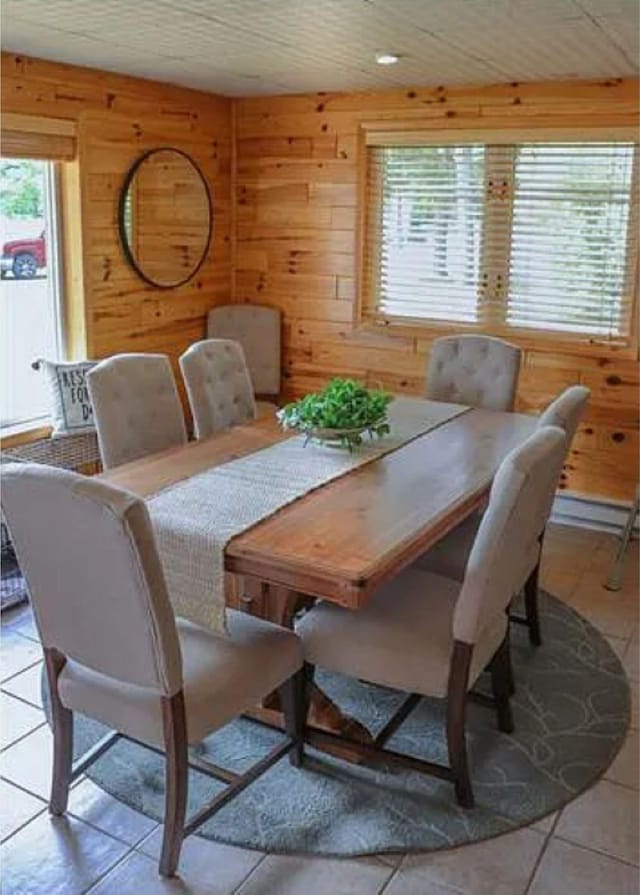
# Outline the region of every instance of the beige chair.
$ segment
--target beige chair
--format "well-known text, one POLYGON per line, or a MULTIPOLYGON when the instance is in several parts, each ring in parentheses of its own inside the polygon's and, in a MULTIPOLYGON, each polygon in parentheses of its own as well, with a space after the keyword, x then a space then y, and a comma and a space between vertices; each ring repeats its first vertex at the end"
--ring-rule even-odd
POLYGON ((201 439, 228 428, 255 419, 256 408, 251 381, 242 348, 239 343, 224 339, 208 339, 194 344, 180 357, 179 361, 193 417, 196 438, 201 439))
POLYGON ((261 400, 277 404, 281 388, 281 312, 276 308, 246 304, 233 304, 214 308, 209 312, 207 332, 208 338, 227 339, 240 343, 245 355, 255 395, 261 400))
MULTIPOLYGON (((463 579, 468 558, 480 524, 481 516, 476 512, 435 545, 416 562, 416 567, 460 581, 463 579)), ((539 417, 538 427, 556 426, 564 430, 566 435, 565 458, 569 451, 578 426, 587 404, 590 392, 584 386, 572 386, 567 389, 549 405, 539 417)), ((538 581, 544 529, 552 510, 554 494, 551 494, 540 535, 540 546, 535 559, 517 588, 517 593, 524 588, 525 600, 525 617, 511 615, 513 621, 527 624, 531 643, 540 646, 541 636, 538 609, 538 581)))
POLYGON ((503 411, 512 411, 514 407, 521 357, 520 348, 500 339, 482 335, 465 334, 458 336, 447 336, 434 341, 431 349, 427 372, 426 397, 433 400, 466 404, 474 407, 503 411))
MULTIPOLYGON (((450 766, 417 761, 378 747, 399 724, 393 718, 385 727, 385 735, 365 750, 382 760, 404 763, 454 782, 458 801, 465 807, 473 806, 473 792, 467 764, 465 737, 465 708, 468 691, 489 662, 500 730, 511 731, 508 629, 506 610, 524 572, 537 554, 539 532, 565 456, 565 434, 555 427, 537 430, 526 443, 505 458, 494 480, 490 500, 471 550, 463 583, 411 568, 381 587, 368 604, 357 612, 326 602, 318 604, 299 621, 296 631, 302 639, 306 663, 410 693, 409 710, 418 694, 447 700, 447 738, 450 766)), ((407 707, 399 709, 399 718, 407 717, 407 707)))
POLYGON ((132 739, 166 754, 165 826, 159 872, 172 876, 177 866, 182 840, 288 751, 294 765, 302 760, 301 645, 294 633, 244 613, 228 611, 229 637, 221 637, 173 615, 145 503, 128 492, 70 472, 32 464, 10 464, 3 473, 3 506, 28 586, 45 657, 54 739, 53 776, 49 811, 58 816, 66 811, 70 784, 120 736, 132 739), (185 824, 189 764, 187 749, 255 704, 276 688, 280 688, 289 737, 243 776, 200 762, 198 769, 230 785, 185 824), (73 711, 101 721, 113 730, 83 757, 72 764, 73 711))
POLYGON ((92 405, 103 466, 108 469, 156 452, 187 443, 187 436, 182 408, 169 359, 166 355, 144 354, 121 354, 102 361, 87 374, 87 382, 92 405))

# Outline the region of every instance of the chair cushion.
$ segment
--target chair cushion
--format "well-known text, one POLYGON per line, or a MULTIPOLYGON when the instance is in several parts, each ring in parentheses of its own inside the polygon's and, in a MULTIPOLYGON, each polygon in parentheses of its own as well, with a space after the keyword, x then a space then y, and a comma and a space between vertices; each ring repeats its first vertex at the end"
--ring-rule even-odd
MULTIPOLYGON (((452 618, 460 587, 459 583, 437 575, 410 568, 381 588, 364 608, 355 612, 327 602, 319 603, 299 621, 296 630, 302 640, 305 659, 326 669, 405 691, 438 697, 446 697, 450 662, 453 645, 452 618)), ((505 635, 507 624, 506 614, 502 612, 497 617, 488 621, 474 649, 469 681, 470 687, 493 656, 505 635)))
MULTIPOLYGON (((200 742, 208 733, 221 727, 255 704, 299 669, 302 663, 301 643, 293 632, 245 613, 227 610, 229 637, 220 637, 183 619, 177 619, 183 662, 183 674, 188 738, 190 743, 200 742)), ((160 745, 164 742, 160 694, 152 689, 127 685, 69 660, 60 676, 59 691, 63 704, 143 742, 160 745)))

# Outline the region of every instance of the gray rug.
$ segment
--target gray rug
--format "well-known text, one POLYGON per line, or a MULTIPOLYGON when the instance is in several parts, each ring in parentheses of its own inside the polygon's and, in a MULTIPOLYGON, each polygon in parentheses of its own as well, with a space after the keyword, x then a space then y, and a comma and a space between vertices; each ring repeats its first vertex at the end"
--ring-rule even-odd
MULTIPOLYGON (((512 702, 516 729, 513 736, 498 733, 493 711, 472 703, 468 716, 468 743, 477 807, 467 812, 455 804, 452 785, 412 771, 351 765, 310 749, 304 769, 293 769, 285 758, 202 828, 198 834, 218 841, 272 852, 344 855, 436 849, 490 837, 528 824, 565 804, 601 776, 620 749, 629 723, 629 691, 621 665, 605 639, 584 619, 555 598, 541 596, 543 647, 530 648, 526 628, 514 627, 512 639, 517 692, 512 702)), ((145 749, 122 740, 90 769, 87 776, 116 798, 156 820, 163 818, 164 760, 145 749)), ((374 732, 380 729, 404 697, 396 692, 321 672, 318 682, 340 705, 374 732)), ((204 746, 218 764, 243 771, 280 739, 277 732, 241 719, 209 738, 204 746)), ((438 761, 446 761, 442 704, 424 699, 387 744, 394 750, 438 761)), ((223 786, 202 775, 191 773, 189 807, 192 812, 223 786)), ((76 754, 80 754, 106 731, 97 723, 76 717, 76 754)))

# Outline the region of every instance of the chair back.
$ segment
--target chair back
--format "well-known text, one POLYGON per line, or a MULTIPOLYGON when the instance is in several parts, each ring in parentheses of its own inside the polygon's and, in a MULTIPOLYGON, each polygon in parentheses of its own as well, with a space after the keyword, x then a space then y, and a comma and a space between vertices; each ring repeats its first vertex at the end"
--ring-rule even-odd
POLYGON ((503 612, 523 584, 531 567, 538 561, 540 545, 539 541, 563 464, 566 450, 566 434, 558 427, 544 427, 536 430, 524 444, 514 450, 503 460, 493 482, 488 507, 484 514, 468 560, 463 583, 454 613, 453 626, 454 639, 473 644, 478 640, 484 628, 503 612))
POLYGON ((522 352, 518 347, 500 339, 482 335, 465 334, 457 336, 448 336, 435 340, 432 345, 427 371, 426 397, 433 400, 466 404, 472 407, 503 411, 513 411, 522 352))
POLYGON ((73 472, 35 464, 8 464, 2 471, 2 504, 19 562, 25 576, 43 646, 57 649, 68 658, 98 673, 170 696, 182 687, 182 662, 174 615, 171 607, 145 503, 130 493, 73 472))
POLYGON ((557 426, 565 431, 567 439, 567 452, 570 447, 587 404, 590 394, 590 390, 583 386, 576 385, 568 388, 564 391, 543 411, 538 420, 538 427, 551 426, 557 426))
POLYGON ((224 339, 208 339, 194 344, 181 356, 179 361, 193 417, 196 437, 200 439, 255 418, 256 408, 251 380, 242 348, 239 343, 224 339))
POLYGON ((103 361, 91 370, 87 376, 88 387, 92 404, 102 462, 105 468, 111 468, 153 453, 186 443, 187 436, 182 408, 169 358, 160 354, 120 354, 103 361))
POLYGON ((281 384, 281 312, 276 308, 246 304, 235 304, 215 307, 209 312, 207 334, 209 338, 228 339, 238 342, 243 349, 255 394, 266 397, 279 395, 281 384))

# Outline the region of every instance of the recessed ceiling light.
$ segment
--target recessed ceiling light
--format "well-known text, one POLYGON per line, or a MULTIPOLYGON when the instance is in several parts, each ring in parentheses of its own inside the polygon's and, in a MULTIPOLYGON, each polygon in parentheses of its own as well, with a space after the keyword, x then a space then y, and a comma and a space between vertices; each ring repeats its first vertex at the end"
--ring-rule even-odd
POLYGON ((375 56, 376 62, 381 65, 390 65, 394 64, 398 62, 400 57, 396 54, 386 51, 378 51, 375 56))

